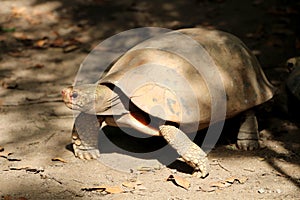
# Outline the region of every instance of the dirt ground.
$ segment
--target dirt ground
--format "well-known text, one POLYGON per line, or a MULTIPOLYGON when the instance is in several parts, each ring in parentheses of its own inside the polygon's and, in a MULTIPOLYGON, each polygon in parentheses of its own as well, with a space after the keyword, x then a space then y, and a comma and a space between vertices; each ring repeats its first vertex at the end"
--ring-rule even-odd
POLYGON ((157 1, 145 1, 127 0, 123 1, 93 0, 82 1, 52 0, 0 0, 0 183, 0 199, 10 200, 15 199, 166 199, 174 200, 181 199, 300 199, 300 132, 296 109, 297 105, 286 105, 282 97, 274 99, 272 107, 260 110, 259 117, 263 148, 257 151, 247 152, 237 150, 232 143, 221 142, 208 154, 211 170, 210 175, 203 180, 191 176, 188 167, 178 161, 170 166, 152 167, 142 166, 127 173, 105 165, 98 161, 83 161, 75 158, 71 146, 71 131, 74 121, 72 113, 62 102, 60 94, 61 89, 72 84, 81 63, 91 50, 103 40, 119 32, 138 27, 152 26, 174 29, 186 27, 204 27, 220 29, 230 32, 242 39, 258 58, 269 79, 275 86, 280 87, 289 75, 285 62, 289 58, 300 55, 300 5, 298 1, 288 0, 249 0, 241 1, 227 0, 157 1))

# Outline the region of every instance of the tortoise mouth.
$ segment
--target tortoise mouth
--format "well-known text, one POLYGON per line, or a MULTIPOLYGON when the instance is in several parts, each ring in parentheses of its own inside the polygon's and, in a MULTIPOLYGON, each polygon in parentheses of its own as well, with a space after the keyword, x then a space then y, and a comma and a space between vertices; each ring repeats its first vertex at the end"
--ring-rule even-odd
POLYGON ((69 108, 73 110, 82 110, 82 107, 78 105, 72 103, 72 101, 64 100, 65 105, 69 108))

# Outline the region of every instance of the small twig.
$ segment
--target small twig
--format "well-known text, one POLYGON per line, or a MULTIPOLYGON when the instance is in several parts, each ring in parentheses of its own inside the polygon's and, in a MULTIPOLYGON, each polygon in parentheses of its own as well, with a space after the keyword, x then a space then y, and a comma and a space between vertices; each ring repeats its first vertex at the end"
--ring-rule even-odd
POLYGON ((229 170, 223 166, 221 164, 219 161, 220 160, 216 160, 217 163, 214 165, 217 165, 223 169, 228 172, 230 172, 230 170, 229 170))

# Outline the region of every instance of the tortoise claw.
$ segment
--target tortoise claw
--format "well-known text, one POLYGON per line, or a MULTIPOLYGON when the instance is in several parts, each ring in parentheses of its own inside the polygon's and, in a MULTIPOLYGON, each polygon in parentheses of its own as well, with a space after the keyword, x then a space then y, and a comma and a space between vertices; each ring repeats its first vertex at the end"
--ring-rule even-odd
POLYGON ((75 156, 83 160, 89 160, 96 159, 100 157, 100 151, 98 149, 90 147, 85 147, 87 146, 73 144, 73 147, 75 156))
POLYGON ((243 139, 245 140, 238 139, 237 142, 237 147, 242 150, 248 151, 251 150, 249 151, 255 150, 260 148, 258 140, 249 140, 243 139))

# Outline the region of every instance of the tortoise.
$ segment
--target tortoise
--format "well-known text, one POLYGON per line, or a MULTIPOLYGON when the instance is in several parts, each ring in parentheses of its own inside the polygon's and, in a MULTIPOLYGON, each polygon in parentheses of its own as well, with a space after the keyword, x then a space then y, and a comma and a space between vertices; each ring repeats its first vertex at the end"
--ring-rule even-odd
POLYGON ((106 125, 131 127, 143 133, 155 136, 162 136, 178 153, 187 164, 193 167, 195 176, 206 177, 209 173, 207 154, 188 137, 189 127, 196 125, 197 131, 209 127, 212 116, 213 103, 226 110, 225 117, 216 118, 213 123, 240 115, 242 115, 237 140, 237 145, 240 149, 251 150, 259 148, 257 119, 253 108, 273 98, 273 87, 266 78, 256 58, 241 40, 231 34, 216 30, 210 30, 203 28, 188 28, 168 32, 140 43, 122 55, 112 66, 107 73, 96 84, 86 84, 68 87, 62 90, 63 99, 67 107, 81 112, 76 119, 72 133, 74 152, 76 156, 82 159, 94 159, 100 156, 97 146, 97 134, 101 125, 105 120, 106 125), (194 41, 202 48, 190 48, 189 43, 182 39, 182 35, 194 41), (214 84, 221 80, 225 96, 218 96, 219 86, 214 84), (214 102, 209 95, 212 89, 215 96, 214 102), (199 70, 195 65, 206 69, 203 71, 199 70), (202 74, 206 71, 211 71, 207 75, 202 74), (190 57, 186 59, 181 53, 190 57))

